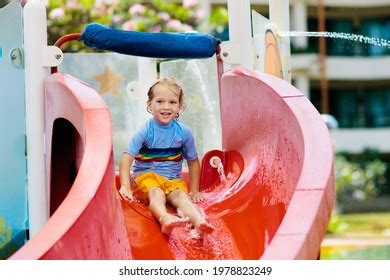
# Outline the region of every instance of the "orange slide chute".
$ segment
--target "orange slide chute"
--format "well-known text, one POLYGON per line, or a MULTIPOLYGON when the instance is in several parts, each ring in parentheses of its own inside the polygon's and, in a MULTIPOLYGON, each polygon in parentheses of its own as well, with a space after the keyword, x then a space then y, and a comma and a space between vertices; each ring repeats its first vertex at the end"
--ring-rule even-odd
POLYGON ((207 199, 199 205, 216 229, 212 234, 200 239, 191 228, 177 228, 168 236, 161 234, 158 223, 143 204, 121 200, 116 191, 112 149, 111 126, 109 110, 95 91, 84 83, 66 74, 53 74, 46 83, 46 113, 47 161, 51 217, 42 230, 14 255, 10 259, 314 259, 318 258, 320 247, 333 206, 334 191, 332 147, 328 131, 319 114, 303 94, 286 82, 269 74, 262 74, 243 69, 236 69, 223 74, 220 95, 222 130, 222 151, 209 151, 202 159, 201 184, 207 199), (209 161, 216 155, 222 160, 224 177, 209 161))

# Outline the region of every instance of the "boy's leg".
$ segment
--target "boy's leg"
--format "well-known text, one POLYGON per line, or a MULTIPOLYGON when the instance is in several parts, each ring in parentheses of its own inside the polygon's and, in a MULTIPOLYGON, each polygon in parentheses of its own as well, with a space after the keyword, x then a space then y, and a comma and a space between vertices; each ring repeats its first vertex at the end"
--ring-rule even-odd
POLYGON ((214 230, 213 226, 209 224, 201 213, 197 205, 194 204, 191 199, 187 193, 180 189, 177 189, 168 194, 167 198, 170 203, 179 210, 187 217, 191 220, 190 221, 194 226, 200 233, 210 233, 214 230))
POLYGON ((183 226, 188 222, 188 218, 182 218, 172 215, 167 212, 166 205, 166 198, 165 194, 161 189, 157 187, 152 187, 147 193, 149 201, 149 209, 151 212, 161 224, 161 230, 164 234, 168 234, 172 231, 174 227, 183 226))

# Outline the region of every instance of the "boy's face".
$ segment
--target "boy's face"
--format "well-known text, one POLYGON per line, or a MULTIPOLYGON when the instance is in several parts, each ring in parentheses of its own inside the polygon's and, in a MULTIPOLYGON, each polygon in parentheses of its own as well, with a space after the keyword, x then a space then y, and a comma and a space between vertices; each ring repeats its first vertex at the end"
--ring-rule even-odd
POLYGON ((148 104, 148 108, 152 113, 154 119, 158 122, 162 124, 168 124, 174 119, 175 119, 181 108, 181 105, 179 101, 179 91, 176 89, 167 85, 161 84, 157 84, 153 89, 153 98, 148 104))

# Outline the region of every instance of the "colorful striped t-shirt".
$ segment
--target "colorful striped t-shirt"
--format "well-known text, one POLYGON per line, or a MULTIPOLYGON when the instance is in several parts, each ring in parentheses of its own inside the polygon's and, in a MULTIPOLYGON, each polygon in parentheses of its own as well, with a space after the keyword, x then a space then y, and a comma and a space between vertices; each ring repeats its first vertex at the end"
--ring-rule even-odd
POLYGON ((129 154, 134 158, 133 171, 134 176, 147 172, 154 172, 169 179, 181 178, 183 158, 187 160, 192 160, 197 158, 197 154, 193 136, 189 128, 183 124, 175 120, 166 125, 160 124, 151 117, 143 127, 134 134, 125 152, 129 154))

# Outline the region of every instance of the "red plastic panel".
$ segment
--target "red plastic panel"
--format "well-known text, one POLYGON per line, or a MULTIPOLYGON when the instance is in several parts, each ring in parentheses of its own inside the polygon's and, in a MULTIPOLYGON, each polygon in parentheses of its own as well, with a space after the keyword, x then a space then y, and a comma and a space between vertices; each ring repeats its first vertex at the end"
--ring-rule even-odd
POLYGON ((46 112, 45 117, 47 162, 46 166, 48 171, 47 180, 48 184, 47 189, 55 203, 51 202, 54 212, 47 223, 37 235, 11 257, 11 259, 127 259, 131 258, 130 248, 120 204, 116 194, 112 145, 111 120, 109 110, 100 97, 93 89, 84 83, 66 74, 53 74, 46 82, 45 106, 46 112), (77 173, 68 181, 64 175, 59 180, 50 176, 56 168, 56 175, 63 168, 63 174, 71 175, 70 171, 77 173), (62 123, 54 128, 60 131, 53 138, 53 126, 56 121, 62 123), (71 151, 72 156, 64 156, 68 153, 56 152, 61 148, 66 151, 71 151), (52 164, 64 161, 58 166, 52 164), (68 142, 63 139, 76 139, 68 142), (52 148, 52 139, 56 147, 52 148), (71 166, 74 170, 64 168, 71 166))

